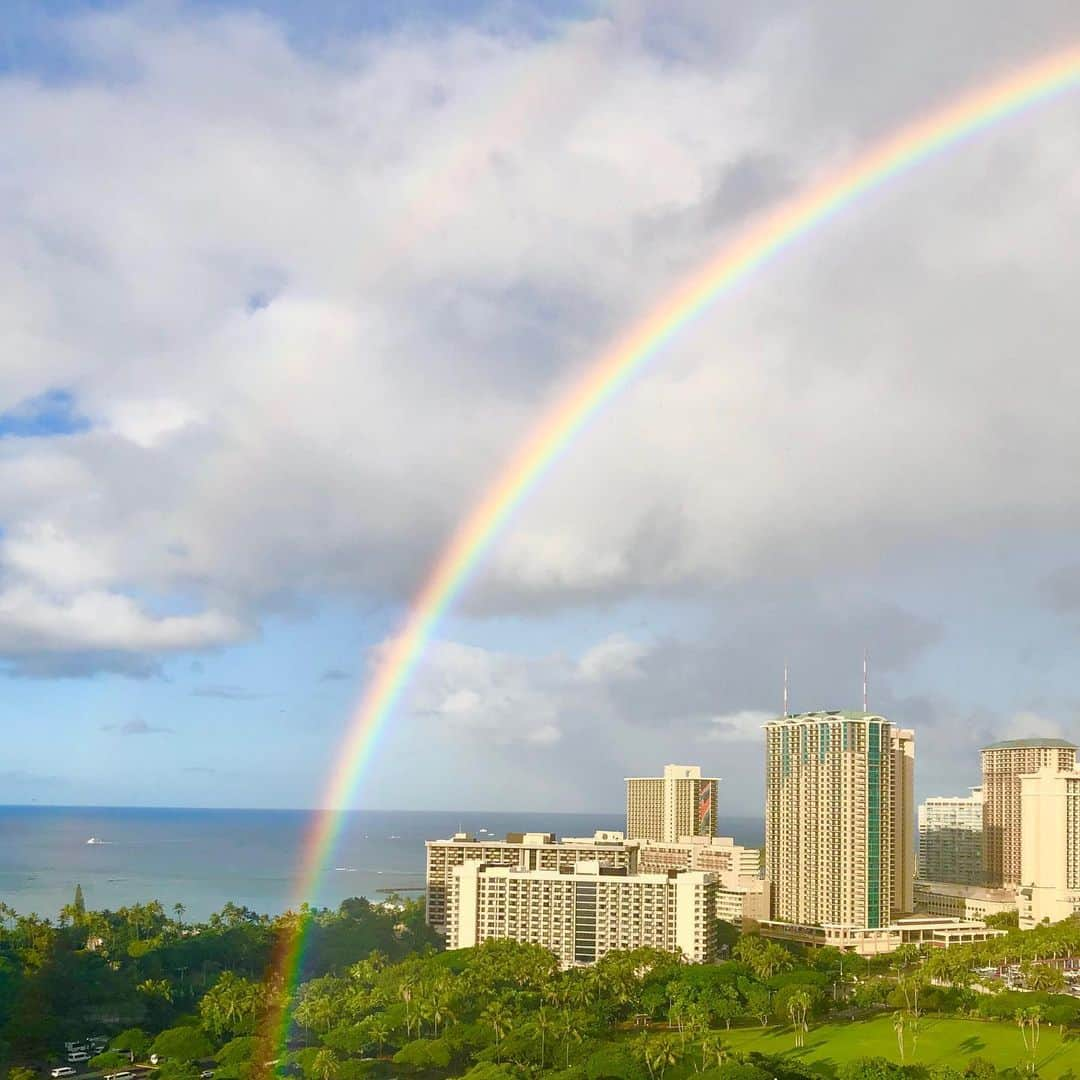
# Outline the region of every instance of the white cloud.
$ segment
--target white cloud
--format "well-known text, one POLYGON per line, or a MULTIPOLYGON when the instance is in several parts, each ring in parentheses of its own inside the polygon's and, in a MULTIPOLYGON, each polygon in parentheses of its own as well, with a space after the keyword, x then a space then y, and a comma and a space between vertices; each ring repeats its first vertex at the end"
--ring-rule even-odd
POLYGON ((774 714, 762 711, 750 710, 741 710, 735 712, 708 718, 709 726, 701 736, 702 741, 733 742, 752 742, 759 743, 763 741, 762 725, 768 720, 776 718, 774 714))
POLYGON ((1060 738, 1066 735, 1060 718, 1049 717, 1030 710, 1022 710, 1013 714, 1002 728, 1002 738, 1017 738, 1040 737, 1060 738))
POLYGON ((502 746, 521 744, 544 747, 561 741, 572 672, 569 663, 554 656, 541 661, 449 642, 437 642, 432 648, 410 694, 410 708, 429 724, 433 735, 453 741, 465 737, 502 746))
POLYGON ((586 681, 597 682, 615 679, 630 679, 642 677, 639 662, 649 653, 649 645, 617 633, 593 646, 581 657, 578 666, 581 677, 586 681))
MULTIPOLYGON (((1065 34, 1077 18, 1070 9, 1032 14, 1019 45, 1008 6, 955 9, 947 22, 978 39, 957 70, 954 50, 925 48, 938 6, 867 22, 855 9, 719 19, 708 5, 679 4, 658 21, 636 4, 532 38, 461 27, 344 41, 332 57, 301 54, 269 19, 136 6, 71 24, 88 73, 60 82, 0 79, 6 197, 0 210, 0 401, 14 405, 51 387, 69 387, 94 430, 74 438, 0 441, 0 649, 177 650, 237 640, 281 592, 411 595, 442 542, 541 411, 616 336, 722 245, 753 210, 845 161, 874 135, 1065 34), (153 615, 142 595, 196 597, 194 615, 153 615)), ((1060 240, 1079 224, 1077 100, 1067 97, 999 128, 850 209, 669 343, 661 361, 580 436, 496 546, 466 602, 516 612, 664 588, 872 569, 884 555, 941 538, 964 546, 1022 519, 1031 527, 1073 529, 1080 519, 1073 470, 1079 370, 1061 350, 1080 334, 1080 269, 1060 240)), ((639 659, 614 642, 580 661, 581 680, 631 675, 639 659)), ((497 685, 475 686, 480 702, 445 694, 430 707, 462 719, 491 714, 497 685)), ((540 714, 528 726, 542 742, 565 725, 540 714)))
POLYGON ((84 650, 106 652, 168 652, 209 648, 235 642, 249 635, 250 628, 234 617, 212 610, 193 615, 151 615, 125 595, 87 590, 68 600, 54 600, 26 587, 16 587, 0 592, 0 652, 16 657, 37 652, 78 652, 84 650))

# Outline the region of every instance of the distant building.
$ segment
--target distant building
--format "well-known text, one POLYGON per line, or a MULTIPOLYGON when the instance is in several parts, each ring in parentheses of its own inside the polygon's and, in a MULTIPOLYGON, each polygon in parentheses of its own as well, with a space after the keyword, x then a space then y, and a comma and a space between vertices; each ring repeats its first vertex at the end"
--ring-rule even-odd
POLYGON ((662 777, 626 778, 626 835, 628 840, 638 839, 673 842, 684 836, 714 836, 717 830, 717 805, 718 779, 702 777, 700 766, 665 765, 662 777))
POLYGON ((1021 798, 1021 775, 1037 773, 1046 768, 1059 772, 1070 772, 1075 769, 1077 746, 1065 740, 1056 738, 1025 738, 995 743, 982 749, 983 843, 986 876, 985 885, 992 887, 1015 887, 1021 883, 1022 841, 1021 798))
POLYGON ((742 877, 757 878, 761 876, 761 850, 736 844, 733 837, 701 836, 682 836, 676 841, 638 840, 638 869, 642 872, 662 872, 687 869, 715 872, 725 880, 742 877))
POLYGON ((1020 928, 1028 929, 1044 921, 1057 922, 1080 911, 1080 771, 1060 771, 1055 761, 1034 772, 1020 777, 1022 825, 1020 887, 1018 891, 1020 928))
POLYGON ((717 917, 738 926, 748 920, 759 921, 770 917, 770 894, 767 882, 761 876, 761 850, 736 844, 732 837, 685 836, 674 842, 638 840, 638 870, 642 873, 665 873, 673 871, 692 870, 710 872, 717 876, 717 917))
POLYGON ((622 832, 601 829, 588 838, 565 838, 559 842, 553 833, 509 833, 505 840, 481 839, 466 833, 458 833, 447 840, 430 840, 426 842, 426 920, 434 929, 446 934, 446 904, 448 887, 453 868, 469 861, 482 861, 489 865, 505 865, 521 870, 561 870, 582 861, 595 861, 604 866, 635 872, 637 868, 637 845, 626 843, 622 832))
POLYGON ((716 957, 716 876, 700 872, 627 875, 624 871, 584 861, 564 870, 525 870, 470 861, 452 870, 447 899, 447 944, 450 949, 470 947, 495 938, 537 944, 554 952, 563 967, 591 964, 613 950, 629 950, 646 946, 679 953, 689 962, 708 962, 716 957))
POLYGON ((917 880, 914 887, 914 906, 916 912, 929 915, 952 917, 963 919, 984 919, 991 915, 1004 914, 1017 911, 1017 895, 1014 890, 1002 889, 993 889, 983 886, 954 883, 917 880))
POLYGON ((761 923, 760 930, 762 935, 774 940, 812 947, 831 947, 865 956, 871 956, 889 953, 906 943, 929 948, 941 948, 984 941, 1005 935, 1006 931, 987 928, 981 920, 967 920, 926 915, 908 915, 876 928, 833 925, 810 925, 775 921, 761 923))
POLYGON ((769 882, 763 878, 741 878, 733 882, 718 882, 716 893, 716 917, 740 928, 751 922, 760 923, 771 918, 771 900, 769 882))
POLYGON ((983 809, 982 788, 974 787, 969 797, 951 796, 929 797, 918 809, 919 848, 918 853, 918 878, 923 881, 944 882, 982 886, 985 879, 983 856, 983 809))
POLYGON ((914 734, 875 714, 836 711, 809 713, 766 722, 766 876, 772 884, 772 919, 803 925, 828 924, 860 928, 878 928, 887 926, 895 913, 912 911, 914 869, 913 798, 914 734))

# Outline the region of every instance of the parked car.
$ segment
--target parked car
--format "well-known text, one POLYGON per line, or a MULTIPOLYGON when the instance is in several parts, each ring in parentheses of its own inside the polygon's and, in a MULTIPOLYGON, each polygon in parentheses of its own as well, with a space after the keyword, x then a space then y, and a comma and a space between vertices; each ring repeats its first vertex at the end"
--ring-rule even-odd
POLYGON ((205 1069, 200 1072, 200 1080, 212 1080, 212 1078, 215 1074, 215 1069, 205 1069))
POLYGON ((104 1080, 132 1080, 137 1075, 132 1071, 121 1071, 105 1075, 104 1080))
POLYGON ((68 1052, 67 1059, 69 1063, 76 1063, 89 1061, 91 1055, 85 1049, 68 1052))
POLYGON ((165 1060, 165 1056, 155 1053, 151 1054, 149 1060, 151 1065, 157 1066, 165 1060))
POLYGON ((72 1077, 76 1075, 76 1069, 70 1066, 59 1066, 52 1069, 50 1075, 54 1078, 72 1077))

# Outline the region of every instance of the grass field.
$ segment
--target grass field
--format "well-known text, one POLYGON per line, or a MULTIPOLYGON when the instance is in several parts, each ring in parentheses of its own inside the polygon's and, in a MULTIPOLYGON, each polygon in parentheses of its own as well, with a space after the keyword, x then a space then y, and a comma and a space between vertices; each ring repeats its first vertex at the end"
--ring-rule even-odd
MULTIPOLYGON (((811 1029, 801 1050, 794 1050, 794 1036, 790 1028, 740 1029, 726 1033, 725 1039, 736 1051, 755 1051, 772 1055, 783 1054, 798 1058, 810 1066, 821 1065, 822 1071, 859 1057, 880 1056, 899 1063, 898 1046, 890 1014, 868 1020, 837 1024, 823 1024, 811 1029)), ((950 1065, 961 1070, 972 1056, 981 1056, 991 1061, 999 1068, 1026 1065, 1027 1060, 1020 1031, 1015 1024, 951 1018, 922 1017, 916 1050, 913 1054, 909 1035, 907 1039, 906 1064, 950 1065)), ((1043 1024, 1037 1057, 1039 1075, 1044 1080, 1060 1077, 1074 1077, 1080 1080, 1080 1038, 1060 1037, 1056 1028, 1043 1024)))

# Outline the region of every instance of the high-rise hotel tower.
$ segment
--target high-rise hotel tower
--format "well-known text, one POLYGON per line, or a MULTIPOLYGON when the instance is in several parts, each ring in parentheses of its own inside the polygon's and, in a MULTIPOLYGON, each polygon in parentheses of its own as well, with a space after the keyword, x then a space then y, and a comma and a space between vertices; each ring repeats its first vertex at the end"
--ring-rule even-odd
POLYGON ((712 836, 716 834, 718 778, 703 777, 699 766, 667 764, 664 768, 662 777, 626 778, 626 838, 671 842, 690 836, 712 836))
POLYGON ((1060 738, 1023 738, 994 743, 982 749, 983 803, 983 844, 987 885, 994 887, 1015 887, 1022 882, 1021 776, 1049 769, 1054 772, 1072 772, 1076 767, 1077 745, 1060 738))
POLYGON ((875 714, 850 712, 814 712, 766 722, 766 873, 773 888, 773 918, 793 923, 877 928, 888 924, 895 913, 912 911, 914 867, 914 734, 875 714))

